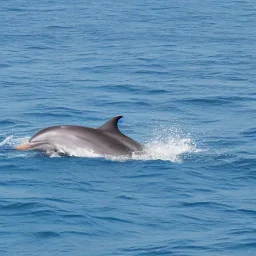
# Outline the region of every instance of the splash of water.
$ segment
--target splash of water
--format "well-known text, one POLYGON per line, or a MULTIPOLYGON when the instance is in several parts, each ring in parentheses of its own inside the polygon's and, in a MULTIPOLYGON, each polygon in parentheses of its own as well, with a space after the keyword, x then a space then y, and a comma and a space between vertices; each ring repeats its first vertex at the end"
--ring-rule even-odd
POLYGON ((9 135, 11 136, 7 136, 1 143, 0 141, 0 146, 2 147, 6 146, 10 146, 12 147, 16 145, 21 144, 29 140, 30 137, 15 138, 13 135, 9 135))
POLYGON ((145 153, 141 155, 139 154, 134 154, 132 158, 138 160, 161 160, 175 162, 182 162, 182 155, 186 153, 193 153, 198 152, 196 145, 191 138, 183 138, 167 137, 165 138, 158 138, 154 139, 150 142, 145 144, 145 153))
POLYGON ((12 134, 11 136, 7 136, 1 143, 0 141, 0 146, 9 145, 10 145, 11 140, 12 142, 13 136, 12 134))

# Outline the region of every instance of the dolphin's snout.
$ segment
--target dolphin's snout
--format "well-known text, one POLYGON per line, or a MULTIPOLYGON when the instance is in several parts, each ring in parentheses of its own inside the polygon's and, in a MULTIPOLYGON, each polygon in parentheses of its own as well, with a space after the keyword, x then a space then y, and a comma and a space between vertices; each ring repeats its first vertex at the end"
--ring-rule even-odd
POLYGON ((26 143, 16 146, 15 147, 16 150, 27 150, 31 148, 32 147, 31 144, 30 145, 27 141, 26 143))

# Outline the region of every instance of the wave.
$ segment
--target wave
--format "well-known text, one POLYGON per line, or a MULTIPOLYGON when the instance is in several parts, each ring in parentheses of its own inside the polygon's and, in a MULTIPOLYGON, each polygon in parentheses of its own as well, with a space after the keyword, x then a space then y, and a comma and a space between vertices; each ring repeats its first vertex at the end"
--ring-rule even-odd
MULTIPOLYGON (((139 160, 143 161, 156 160, 160 160, 174 162, 182 162, 182 156, 185 154, 190 154, 200 152, 201 150, 197 148, 196 144, 190 136, 185 136, 181 133, 177 131, 167 130, 162 130, 162 134, 156 135, 151 139, 148 142, 144 143, 144 150, 141 152, 134 152, 131 157, 125 156, 107 156, 98 154, 90 150, 82 148, 72 149, 66 147, 60 146, 58 148, 59 152, 71 156, 75 157, 98 158, 103 158, 114 161, 118 161, 139 160)), ((28 141, 29 137, 25 137, 17 138, 13 135, 5 137, 1 143, 0 141, 0 148, 2 152, 8 148, 12 148, 16 145, 28 141)), ((46 152, 51 157, 62 157, 55 152, 46 152)), ((25 152, 28 154, 25 156, 28 156, 29 152, 25 152)), ((20 153, 18 156, 21 157, 20 153)))

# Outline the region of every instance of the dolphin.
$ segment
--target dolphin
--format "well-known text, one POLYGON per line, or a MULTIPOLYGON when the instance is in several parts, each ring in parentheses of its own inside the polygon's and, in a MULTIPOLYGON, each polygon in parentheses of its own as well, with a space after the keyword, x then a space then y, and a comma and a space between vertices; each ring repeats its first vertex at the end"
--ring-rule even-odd
POLYGON ((49 127, 41 130, 29 139, 27 143, 14 147, 18 150, 38 150, 46 152, 57 152, 57 153, 69 155, 68 153, 60 151, 59 148, 64 148, 74 150, 78 148, 89 150, 97 154, 115 156, 131 156, 132 152, 142 151, 143 149, 142 145, 121 133, 118 128, 118 122, 123 116, 116 116, 108 121, 103 125, 98 128, 93 128, 81 126, 66 125, 49 127))

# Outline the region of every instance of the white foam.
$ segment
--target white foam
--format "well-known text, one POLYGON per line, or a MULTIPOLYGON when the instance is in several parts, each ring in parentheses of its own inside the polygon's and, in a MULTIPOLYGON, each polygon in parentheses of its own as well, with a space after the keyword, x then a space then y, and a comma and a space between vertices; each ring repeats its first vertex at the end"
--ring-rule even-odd
POLYGON ((13 146, 24 143, 24 142, 28 141, 30 137, 15 138, 13 135, 9 135, 11 136, 7 136, 1 143, 0 141, 0 146, 13 146))
POLYGON ((182 162, 182 155, 186 153, 191 153, 198 152, 198 149, 197 149, 195 144, 192 139, 188 138, 181 138, 165 137, 167 138, 159 139, 155 139, 145 145, 145 152, 142 154, 137 154, 135 153, 132 157, 133 159, 140 160, 161 160, 175 162, 182 162))
POLYGON ((9 141, 12 141, 10 140, 14 137, 13 136, 10 136, 6 137, 1 143, 0 141, 0 146, 3 146, 9 143, 9 141))
POLYGON ((52 157, 60 156, 61 154, 66 155, 72 156, 75 157, 85 157, 90 158, 103 157, 99 154, 97 154, 91 150, 86 149, 82 148, 79 148, 73 149, 63 146, 59 146, 61 145, 57 146, 57 147, 59 154, 58 154, 55 152, 48 152, 48 154, 52 157))

